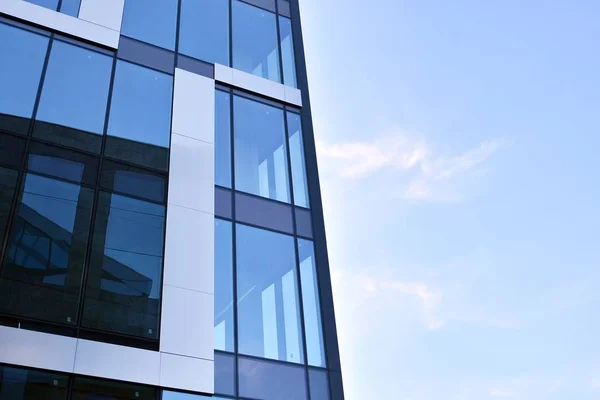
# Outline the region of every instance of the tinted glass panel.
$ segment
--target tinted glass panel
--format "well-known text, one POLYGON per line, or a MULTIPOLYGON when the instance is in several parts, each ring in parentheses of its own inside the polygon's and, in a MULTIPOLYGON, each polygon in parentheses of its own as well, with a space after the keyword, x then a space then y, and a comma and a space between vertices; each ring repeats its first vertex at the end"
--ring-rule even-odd
POLYGON ((111 381, 99 380, 81 377, 76 377, 73 381, 73 386, 71 399, 76 400, 156 400, 156 389, 151 387, 111 381))
POLYGON ((215 183, 218 185, 231 188, 231 117, 230 113, 231 107, 230 103, 231 97, 229 93, 224 92, 217 90, 215 93, 215 183))
POLYGON ((218 63, 224 65, 229 65, 229 2, 226 0, 181 0, 181 10, 179 40, 179 52, 211 63, 218 63))
POLYGON ((280 83, 279 58, 279 52, 277 40, 276 15, 260 8, 249 5, 238 0, 234 0, 232 5, 233 15, 233 67, 240 70, 275 81, 280 83))
POLYGON ((234 95, 234 109, 235 181, 235 186, 238 190, 273 199, 289 202, 289 192, 287 155, 283 115, 283 110, 234 95))
POLYGON ((36 4, 43 7, 56 11, 58 7, 59 0, 24 0, 30 3, 36 4))
POLYGON ((307 400, 305 377, 305 368, 278 363, 248 359, 240 356, 238 360, 239 382, 239 396, 265 400, 307 400))
POLYGON ((121 30, 121 34, 161 47, 174 51, 175 45, 175 38, 178 2, 177 0, 125 0, 125 5, 121 30))
POLYGON ((29 126, 29 120, 32 115, 48 44, 48 38, 0 23, 0 57, 3 61, 0 64, 0 109, 0 129, 4 129, 18 133, 26 134, 29 126))
POLYGON ((157 338, 160 303, 165 211, 164 206, 115 194, 100 192, 95 220, 93 243, 85 296, 83 325, 93 328, 137 336, 157 338))
POLYGON ((60 144, 94 152, 99 152, 105 119, 107 102, 112 65, 112 59, 106 55, 58 41, 53 41, 52 48, 36 119, 41 122, 36 123, 34 135, 60 144))
POLYGON ((302 294, 306 341, 308 364, 315 366, 325 367, 325 356, 323 342, 322 327, 318 286, 313 244, 310 240, 298 239, 298 246, 301 280, 302 294))
POLYGON ((28 170, 57 177, 79 183, 95 185, 97 180, 98 158, 40 143, 32 142, 29 148, 29 153, 27 159, 27 166, 28 170))
POLYGON ((166 192, 167 182, 164 176, 141 169, 106 160, 102 164, 102 169, 100 185, 102 188, 158 202, 164 203, 166 199, 166 192))
POLYGON ((283 74, 284 84, 288 86, 297 87, 296 79, 295 62, 294 50, 292 32, 291 20, 285 17, 279 16, 280 40, 282 56, 283 74))
POLYGON ((294 205, 309 208, 308 190, 306 175, 304 152, 304 146, 302 137, 302 133, 300 115, 294 113, 288 112, 287 115, 288 131, 288 135, 292 173, 292 181, 294 196, 294 205))
POLYGON ((39 319, 75 325, 77 319, 82 273, 85 260, 93 199, 93 190, 76 185, 27 173, 25 180, 17 215, 13 225, 0 281, 0 310, 12 314, 39 319))
POLYGON ((166 171, 168 160, 168 150, 170 139, 172 89, 173 85, 173 76, 119 60, 117 64, 108 127, 108 133, 111 137, 107 138, 106 155, 134 163, 166 171))
POLYGON ((302 336, 300 329, 294 239, 290 236, 236 224, 238 331, 238 349, 240 353, 262 357, 300 363, 303 361, 302 336))
POLYGON ((29 370, 4 366, 0 366, 0 400, 30 400, 34 399, 55 400, 64 400, 66 397, 68 378, 66 375, 29 370))
POLYGON ((6 232, 7 225, 13 197, 16 189, 18 172, 10 169, 0 167, 0 243, 4 243, 4 239, 6 232))
POLYGON ((60 10, 61 13, 73 16, 73 17, 77 17, 79 12, 80 4, 81 0, 62 0, 62 2, 60 10))
POLYGON ((234 351, 233 300, 233 264, 232 223, 224 220, 215 219, 215 319, 214 324, 215 346, 215 350, 234 351))
POLYGON ((215 393, 220 394, 234 396, 235 394, 235 356, 233 355, 215 352, 214 357, 214 366, 215 378, 214 389, 215 393))
POLYGON ((169 391, 163 390, 162 395, 162 400, 198 400, 202 399, 221 400, 227 400, 221 397, 215 396, 204 396, 193 394, 169 391))
POLYGON ((309 376, 310 396, 311 400, 330 400, 329 392, 329 388, 327 372, 322 370, 309 369, 309 376))
POLYGON ((8 166, 20 168, 25 149, 26 139, 6 134, 0 134, 0 163, 8 166))

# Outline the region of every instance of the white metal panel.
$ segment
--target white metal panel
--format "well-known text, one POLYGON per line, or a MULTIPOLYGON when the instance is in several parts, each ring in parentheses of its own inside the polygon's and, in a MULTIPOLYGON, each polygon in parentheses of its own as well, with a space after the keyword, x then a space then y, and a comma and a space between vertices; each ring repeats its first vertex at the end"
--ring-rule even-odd
POLYGON ((285 101, 288 103, 301 107, 302 105, 302 99, 301 92, 299 89, 287 86, 285 86, 285 101))
POLYGON ((93 341, 78 339, 77 348, 75 359, 74 373, 79 374, 111 379, 154 385, 159 385, 160 363, 160 352, 93 341))
POLYGON ((215 80, 226 84, 232 85, 233 83, 233 69, 227 66, 226 66, 219 64, 215 64, 214 67, 214 72, 215 80))
POLYGON ((285 101, 285 88, 282 84, 245 72, 233 68, 233 85, 256 93, 282 101, 285 101))
POLYGON ((160 350, 162 352, 212 360, 214 359, 214 336, 213 332, 214 318, 214 295, 165 285, 163 287, 160 350))
POLYGON ((0 12, 24 20, 55 30, 112 48, 118 48, 119 36, 119 32, 111 29, 39 6, 22 0, 2 0, 0 3, 0 12))
POLYGON ((83 20, 91 22, 119 32, 120 32, 124 7, 124 0, 81 0, 81 3, 78 17, 83 20))
POLYGON ((209 213, 214 215, 214 145, 174 133, 172 132, 169 177, 169 186, 168 203, 209 213))
POLYGON ((69 337, 15 328, 0 326, 0 363, 4 363, 36 368, 46 369, 63 372, 73 372, 77 340, 78 339, 69 337))
POLYGON ((161 353, 161 361, 160 386, 176 389, 201 392, 207 394, 212 394, 214 391, 214 361, 196 358, 187 357, 165 353, 161 353))
POLYGON ((171 204, 167 209, 166 237, 165 246, 164 273, 164 284, 207 293, 214 294, 214 215, 186 208, 171 204))
POLYGON ((214 143, 215 96, 215 88, 214 81, 215 80, 177 68, 175 69, 173 110, 172 131, 178 134, 206 142, 210 143, 214 143))

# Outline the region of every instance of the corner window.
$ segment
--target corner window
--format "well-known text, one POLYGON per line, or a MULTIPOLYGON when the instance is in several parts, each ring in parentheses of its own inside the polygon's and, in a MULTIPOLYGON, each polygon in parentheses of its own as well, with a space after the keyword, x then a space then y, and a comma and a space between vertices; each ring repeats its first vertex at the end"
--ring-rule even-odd
POLYGON ((27 134, 30 120, 36 98, 49 41, 47 37, 43 36, 0 23, 0 58, 6 61, 0 62, 0 87, 3 91, 0 95, 0 128, 20 134, 27 134))
POLYGON ((208 62, 229 65, 229 0, 181 0, 181 11, 179 33, 179 46, 178 51, 183 54, 208 62))
POLYGON ((84 302, 83 325, 95 329, 154 339, 158 337, 158 320, 160 305, 165 217, 165 206, 112 193, 100 192, 95 220, 92 248, 84 302))
POLYGON ((304 151, 304 147, 300 115, 291 112, 287 112, 288 137, 290 152, 292 180, 294 199, 294 204, 297 206, 308 208, 309 204, 308 191, 306 173, 304 151))
POLYGON ((119 60, 116 67, 108 127, 106 149, 107 156, 152 168, 166 171, 168 167, 168 149, 170 144, 171 128, 171 112, 173 81, 173 76, 119 60))
POLYGON ((282 57, 284 84, 288 86, 297 87, 295 63, 294 46, 292 34, 291 19, 279 15, 280 42, 282 57))
POLYGON ((232 6, 233 36, 233 67, 240 70, 281 83, 279 61, 279 47, 277 39, 277 31, 276 14, 237 0, 233 0, 232 6))
POLYGON ((81 282, 86 255, 93 197, 93 190, 76 185, 32 174, 26 174, 16 217, 11 231, 10 240, 6 253, 0 281, 0 311, 10 314, 68 324, 76 324, 77 320, 81 282))
POLYGON ((303 363, 303 349, 299 310, 297 276, 294 243, 293 237, 237 224, 236 231, 238 330, 238 353, 277 360, 299 363, 303 363))
POLYGON ((121 30, 121 34, 150 44, 170 50, 174 50, 175 46, 178 0, 125 0, 121 30))
POLYGON ((99 152, 104 128, 109 87, 112 69, 112 58, 106 55, 76 46, 55 40, 53 43, 36 118, 34 136, 64 145, 92 152, 99 152))
POLYGON ((289 184, 287 154, 283 110, 278 108, 237 96, 234 96, 234 125, 235 169, 235 186, 237 190, 280 201, 289 202, 289 184))

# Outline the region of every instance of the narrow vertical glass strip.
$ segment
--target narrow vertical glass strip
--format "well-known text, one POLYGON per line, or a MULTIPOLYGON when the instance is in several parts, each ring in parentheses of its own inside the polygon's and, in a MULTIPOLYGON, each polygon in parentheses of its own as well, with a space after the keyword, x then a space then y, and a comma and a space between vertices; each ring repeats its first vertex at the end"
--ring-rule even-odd
POLYGON ((279 15, 280 43, 282 58, 283 72, 284 84, 288 86, 297 87, 296 72, 295 63, 294 48, 292 32, 291 19, 279 15))
POLYGON ((294 198, 294 205, 309 208, 309 202, 304 152, 301 123, 300 115, 292 112, 287 112, 288 136, 292 173, 292 183, 294 198))
POLYGON ((215 342, 214 345, 215 350, 229 351, 234 352, 234 329, 233 306, 233 257, 232 226, 231 222, 219 219, 215 219, 215 281, 214 338, 215 342))
POLYGON ((231 97, 229 93, 217 90, 215 92, 215 184, 224 187, 231 188, 231 117, 230 113, 231 105, 231 97))

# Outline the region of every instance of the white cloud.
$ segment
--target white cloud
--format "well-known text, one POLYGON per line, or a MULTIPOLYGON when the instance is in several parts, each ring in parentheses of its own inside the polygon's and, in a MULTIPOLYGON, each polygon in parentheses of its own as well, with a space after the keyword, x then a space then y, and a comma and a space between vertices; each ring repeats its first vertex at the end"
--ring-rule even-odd
POLYGON ((359 141, 330 144, 321 141, 317 141, 317 149, 320 160, 324 160, 325 167, 333 169, 342 178, 355 180, 368 177, 378 172, 389 170, 401 175, 398 181, 401 188, 401 197, 417 201, 456 201, 463 197, 455 187, 459 179, 471 172, 473 177, 483 177, 487 172, 487 168, 478 168, 499 150, 510 145, 510 142, 502 138, 483 141, 476 147, 461 154, 450 156, 436 154, 435 147, 424 140, 418 140, 406 135, 379 138, 369 142, 359 141))

